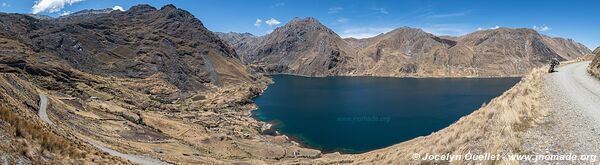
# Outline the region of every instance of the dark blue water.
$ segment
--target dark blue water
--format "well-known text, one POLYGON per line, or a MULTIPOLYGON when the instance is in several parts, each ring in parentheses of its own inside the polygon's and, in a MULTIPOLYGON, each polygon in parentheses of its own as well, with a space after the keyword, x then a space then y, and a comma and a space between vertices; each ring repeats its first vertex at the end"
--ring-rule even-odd
POLYGON ((519 81, 519 78, 487 78, 483 79, 473 78, 389 78, 363 77, 337 77, 313 78, 284 75, 276 75, 272 77, 276 83, 269 86, 265 93, 254 100, 260 108, 253 113, 259 120, 277 123, 275 127, 280 133, 290 136, 304 145, 308 147, 320 149, 326 152, 358 153, 385 147, 417 137, 427 135, 448 126, 462 117, 481 107, 484 102, 488 102, 493 98, 500 95, 519 81))

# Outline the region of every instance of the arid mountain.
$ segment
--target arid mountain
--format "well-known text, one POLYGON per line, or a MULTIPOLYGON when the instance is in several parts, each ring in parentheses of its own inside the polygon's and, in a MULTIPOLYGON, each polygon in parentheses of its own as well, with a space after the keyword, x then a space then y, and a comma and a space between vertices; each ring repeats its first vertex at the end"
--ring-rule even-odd
POLYGON ((252 81, 250 75, 239 62, 234 50, 226 45, 215 35, 203 27, 202 23, 186 11, 178 10, 172 6, 166 6, 159 10, 149 6, 136 6, 126 12, 114 11, 108 12, 104 10, 98 12, 90 10, 74 13, 73 15, 51 20, 40 20, 17 14, 6 14, 1 18, 4 24, 3 35, 32 47, 33 51, 55 55, 75 68, 85 72, 96 74, 129 77, 145 78, 154 75, 160 75, 181 89, 200 89, 208 83, 218 85, 235 81, 252 81), (221 66, 232 66, 228 68, 217 68, 221 66))
POLYGON ((287 73, 316 76, 334 75, 344 73, 339 70, 353 53, 355 49, 350 46, 331 30, 313 18, 302 19, 296 18, 284 26, 276 29, 268 35, 260 38, 256 48, 252 48, 248 50, 238 46, 239 52, 249 53, 243 56, 246 62, 256 64, 265 64, 265 68, 268 72, 283 73, 287 73))
POLYGON ((412 76, 429 75, 434 76, 438 75, 437 71, 441 71, 445 69, 438 66, 444 66, 445 61, 450 63, 447 50, 457 44, 456 41, 442 39, 419 29, 404 27, 393 30, 393 31, 370 38, 358 40, 358 42, 362 42, 366 43, 358 52, 352 63, 353 71, 348 75, 364 75, 387 76, 412 76))
POLYGON ((231 43, 238 53, 246 59, 246 63, 262 66, 270 73, 285 73, 312 76, 342 75, 355 76, 405 76, 430 77, 513 76, 519 76, 527 72, 532 68, 545 64, 550 59, 555 57, 565 61, 591 52, 588 48, 569 39, 553 38, 542 35, 531 29, 516 29, 502 28, 491 30, 479 31, 459 37, 444 36, 440 37, 427 33, 419 29, 404 27, 371 38, 361 39, 348 38, 343 40, 331 30, 321 24, 314 17, 305 19, 295 19, 286 25, 261 38, 250 36, 255 40, 245 39, 232 40, 236 34, 231 32, 221 37, 231 43), (253 43, 241 43, 245 41, 252 41, 253 43))
MULTIPOLYGON (((284 135, 263 135, 270 125, 251 118, 251 110, 257 108, 250 99, 263 91, 270 81, 244 64, 273 73, 290 73, 316 76, 339 75, 418 76, 499 75, 522 71, 515 69, 499 73, 486 70, 497 69, 495 65, 479 64, 493 59, 503 66, 507 63, 521 64, 519 60, 540 61, 556 55, 555 50, 540 40, 540 35, 533 32, 518 32, 514 29, 487 31, 457 38, 435 36, 414 28, 402 28, 368 39, 343 39, 313 18, 297 19, 263 37, 231 33, 218 35, 228 40, 237 40, 231 44, 241 50, 235 50, 203 26, 201 22, 189 13, 170 4, 159 9, 148 5, 137 5, 126 11, 100 10, 87 10, 56 18, 34 15, 0 13, 0 161, 10 164, 130 164, 126 156, 115 157, 105 153, 107 149, 129 155, 148 157, 171 164, 281 164, 345 164, 352 163, 373 164, 400 163, 416 151, 450 153, 466 151, 511 150, 516 146, 514 128, 529 125, 513 115, 531 114, 531 105, 521 97, 534 94, 526 82, 477 113, 438 133, 384 149, 359 155, 323 154, 319 151, 302 147, 284 135), (469 134, 464 130, 482 130, 469 134), (506 123, 502 118, 510 118, 506 123), (502 43, 510 45, 503 48, 502 43)), ((563 52, 577 52, 566 49, 559 49, 563 52)), ((571 55, 561 55, 566 59, 571 55)))
POLYGON ((249 33, 234 33, 232 32, 228 33, 224 33, 216 32, 216 34, 224 40, 226 41, 234 47, 239 49, 235 51, 238 52, 239 57, 241 61, 245 63, 247 61, 245 56, 242 55, 250 54, 250 52, 255 51, 253 50, 259 46, 256 45, 261 44, 259 43, 263 41, 264 36, 255 36, 249 33))
POLYGON ((299 147, 283 136, 263 136, 260 131, 266 125, 251 118, 250 111, 254 105, 250 99, 260 93, 270 81, 242 64, 236 52, 215 34, 205 28, 201 22, 188 12, 169 5, 157 9, 148 5, 137 5, 126 11, 98 10, 88 10, 57 18, 37 17, 21 14, 0 14, 0 111, 2 115, 0 119, 0 155, 8 155, 8 162, 23 162, 27 164, 83 164, 80 162, 97 162, 101 164, 119 164, 128 163, 122 159, 104 154, 94 147, 98 145, 124 153, 152 157, 167 162, 175 162, 179 164, 231 164, 246 160, 259 164, 292 157, 319 157, 319 151, 299 147), (21 127, 26 128, 28 132, 23 133, 21 127))
POLYGON ((545 36, 544 34, 544 43, 548 45, 552 48, 554 52, 561 56, 564 59, 574 59, 582 55, 590 54, 590 50, 586 46, 571 39, 566 39, 557 37, 553 37, 545 36))

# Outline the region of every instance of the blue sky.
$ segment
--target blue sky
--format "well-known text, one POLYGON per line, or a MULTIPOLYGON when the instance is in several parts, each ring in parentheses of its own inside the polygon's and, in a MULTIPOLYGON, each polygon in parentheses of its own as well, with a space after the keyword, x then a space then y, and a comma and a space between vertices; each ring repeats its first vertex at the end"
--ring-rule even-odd
POLYGON ((120 6, 126 10, 136 4, 149 4, 158 8, 166 4, 173 4, 192 13, 203 22, 209 30, 221 32, 248 32, 258 35, 267 34, 275 28, 283 25, 295 17, 315 17, 343 37, 355 37, 360 38, 372 36, 403 26, 416 27, 437 35, 462 35, 481 29, 488 29, 498 27, 525 28, 534 28, 543 34, 559 37, 571 38, 593 49, 600 45, 600 13, 598 9, 600 1, 503 1, 414 0, 410 1, 402 0, 371 0, 367 1, 333 0, 263 0, 259 1, 239 0, 202 0, 198 1, 186 0, 175 1, 155 0, 55 0, 0 0, 0 12, 34 13, 55 16, 90 8, 99 9, 120 6))

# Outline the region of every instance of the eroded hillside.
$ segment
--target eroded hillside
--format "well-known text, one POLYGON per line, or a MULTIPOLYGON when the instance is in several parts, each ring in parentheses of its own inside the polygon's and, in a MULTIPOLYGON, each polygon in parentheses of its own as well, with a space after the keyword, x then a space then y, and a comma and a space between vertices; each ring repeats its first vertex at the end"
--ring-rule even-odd
POLYGON ((261 66, 269 73, 285 73, 312 76, 345 75, 349 76, 440 77, 471 77, 520 76, 528 72, 533 68, 546 64, 551 58, 558 58, 562 60, 570 60, 589 53, 588 48, 570 39, 554 38, 542 35, 531 29, 515 29, 503 28, 479 31, 458 37, 440 37, 427 33, 420 29, 404 27, 370 38, 362 39, 343 39, 313 18, 300 19, 296 18, 268 35, 260 37, 230 33, 219 35, 225 40, 229 41, 246 61, 244 62, 257 66, 261 66))
MULTIPOLYGON (((189 13, 170 5, 157 9, 147 5, 137 5, 126 11, 100 10, 88 10, 57 18, 40 18, 19 14, 0 14, 0 120, 0 154, 6 155, 9 162, 21 162, 37 164, 129 164, 125 159, 104 154, 90 143, 98 144, 119 152, 155 158, 167 163, 188 164, 230 164, 239 163, 262 164, 286 163, 295 164, 336 164, 340 163, 373 164, 406 163, 412 154, 428 152, 461 154, 468 150, 476 152, 511 153, 518 152, 520 132, 538 120, 527 116, 540 116, 541 112, 536 109, 541 71, 536 71, 508 92, 447 128, 427 136, 418 138, 383 149, 361 154, 323 154, 319 151, 301 147, 282 135, 277 136, 263 135, 263 131, 270 126, 251 118, 251 110, 256 108, 250 99, 260 94, 270 80, 253 70, 265 69, 268 73, 290 73, 316 76, 339 75, 414 76, 493 76, 519 74, 550 57, 558 56, 566 60, 586 51, 562 41, 551 44, 544 43, 544 37, 530 30, 510 29, 491 30, 457 38, 433 36, 418 29, 402 28, 370 39, 343 39, 313 18, 295 20, 264 37, 256 37, 249 35, 230 36, 229 40, 237 40, 233 45, 241 50, 235 50, 203 26, 201 22, 189 13), (46 114, 41 111, 42 98, 48 98, 46 114), (498 42, 516 42, 514 50, 498 42), (547 45, 571 45, 559 50, 547 45), (51 122, 46 122, 37 115, 47 116, 51 122), (454 51, 468 55, 455 57, 454 51)), ((436 163, 416 161, 412 163, 436 163)))
MULTIPOLYGON (((91 162, 93 158, 100 162, 121 161, 125 160, 103 154, 89 144, 98 144, 119 152, 155 158, 167 162, 196 164, 200 163, 249 162, 269 162, 292 157, 319 157, 320 151, 301 148, 295 145, 284 136, 262 136, 261 132, 265 125, 251 118, 250 111, 254 106, 249 98, 254 97, 264 89, 270 80, 243 65, 234 50, 205 28, 200 21, 188 12, 169 5, 159 9, 146 5, 138 5, 124 12, 109 10, 88 10, 55 19, 40 19, 20 14, 0 14, 0 76, 2 80, 0 91, 0 103, 19 116, 35 127, 54 134, 45 133, 36 138, 51 138, 55 135, 70 146, 60 150, 45 147, 46 143, 17 135, 5 134, 20 143, 4 143, 0 151, 11 154, 10 162, 25 160, 31 162, 91 162), (47 97, 47 115, 51 122, 47 123, 36 116, 40 112, 41 96, 47 97), (56 158, 53 153, 77 153, 83 151, 84 158, 65 156, 64 161, 56 158), (32 146, 25 156, 14 148, 32 146)), ((3 118, 1 125, 8 132, 18 126, 3 118)))
POLYGON ((593 59, 593 60, 588 69, 589 72, 596 77, 600 78, 600 46, 593 51, 593 53, 595 56, 593 59))

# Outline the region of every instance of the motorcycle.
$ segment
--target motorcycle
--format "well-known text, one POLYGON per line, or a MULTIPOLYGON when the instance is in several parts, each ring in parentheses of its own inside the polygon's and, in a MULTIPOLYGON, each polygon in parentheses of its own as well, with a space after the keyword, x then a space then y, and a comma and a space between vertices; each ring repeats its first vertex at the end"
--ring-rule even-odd
POLYGON ((557 71, 554 70, 556 65, 560 65, 560 61, 556 58, 553 58, 550 63, 550 67, 548 71, 548 73, 552 73, 557 71))
POLYGON ((549 69, 548 72, 548 73, 552 73, 555 72, 554 69, 555 67, 556 66, 551 64, 549 69))

